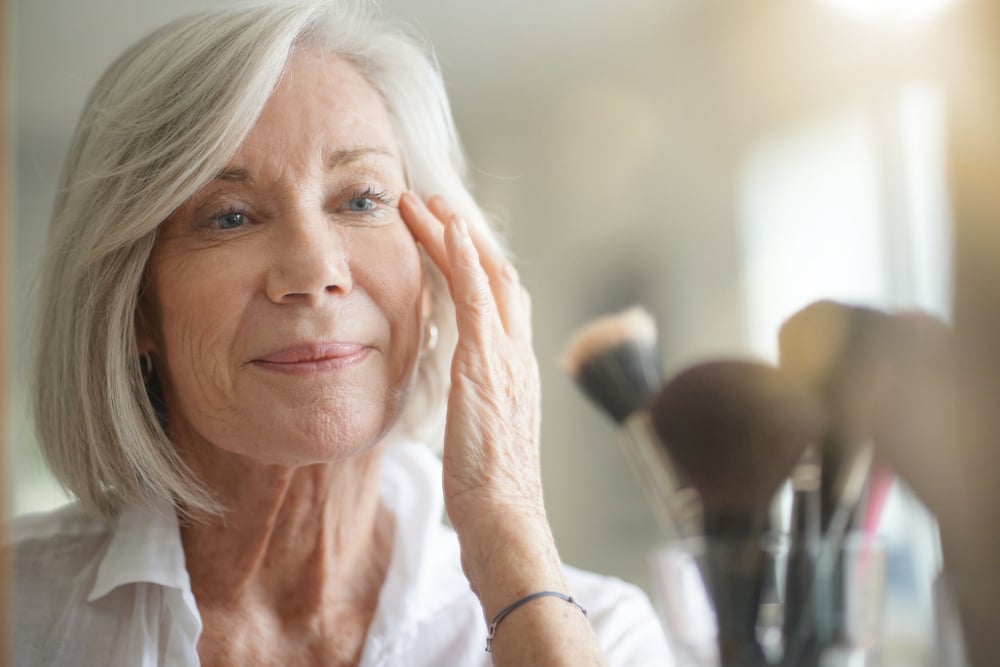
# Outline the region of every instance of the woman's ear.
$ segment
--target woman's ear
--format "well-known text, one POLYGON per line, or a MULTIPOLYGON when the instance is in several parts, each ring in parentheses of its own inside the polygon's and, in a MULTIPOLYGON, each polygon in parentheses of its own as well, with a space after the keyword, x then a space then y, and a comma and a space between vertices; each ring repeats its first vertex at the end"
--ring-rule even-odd
POLYGON ((152 307, 147 297, 144 296, 140 298, 138 306, 135 313, 135 323, 136 345, 139 355, 155 352, 157 347, 155 343, 157 338, 155 328, 153 324, 154 320, 150 311, 152 307))

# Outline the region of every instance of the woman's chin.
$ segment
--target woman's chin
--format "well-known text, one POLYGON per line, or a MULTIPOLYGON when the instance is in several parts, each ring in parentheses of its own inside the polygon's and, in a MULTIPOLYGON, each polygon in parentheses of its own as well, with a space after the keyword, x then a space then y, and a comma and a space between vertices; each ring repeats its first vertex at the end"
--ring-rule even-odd
POLYGON ((340 388, 333 391, 327 390, 314 395, 291 397, 274 394, 244 393, 236 408, 197 411, 191 421, 173 420, 175 428, 170 436, 181 449, 191 449, 193 453, 206 448, 237 455, 263 465, 292 466, 311 465, 344 461, 368 451, 384 439, 399 419, 405 406, 406 392, 366 390, 362 387, 340 388))
POLYGON ((381 442, 384 431, 364 434, 347 434, 341 433, 336 437, 324 437, 318 434, 314 437, 294 436, 286 435, 284 439, 260 440, 250 447, 241 447, 242 453, 262 464, 291 467, 342 462, 364 454, 381 442))

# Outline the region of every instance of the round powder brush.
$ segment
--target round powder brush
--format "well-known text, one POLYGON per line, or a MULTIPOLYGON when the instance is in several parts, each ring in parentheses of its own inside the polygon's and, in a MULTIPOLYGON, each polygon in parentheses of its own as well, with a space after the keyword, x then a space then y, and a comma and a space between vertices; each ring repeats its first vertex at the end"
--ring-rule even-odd
MULTIPOLYGON (((787 373, 767 364, 741 360, 722 360, 698 364, 681 372, 665 385, 651 404, 652 421, 659 440, 701 495, 707 515, 711 510, 721 521, 728 514, 740 518, 766 511, 777 490, 787 478, 809 444, 823 435, 826 423, 824 411, 812 393, 787 373)), ((738 521, 720 523, 718 527, 728 533, 742 528, 755 529, 757 524, 744 526, 738 521)))
POLYGON ((704 548, 703 568, 716 611, 721 664, 752 667, 767 664, 756 638, 757 617, 767 562, 763 542, 771 501, 811 442, 821 437, 826 425, 825 414, 813 394, 791 376, 768 364, 739 360, 722 360, 698 364, 681 372, 665 385, 651 404, 651 416, 658 439, 700 495, 703 508, 704 548))

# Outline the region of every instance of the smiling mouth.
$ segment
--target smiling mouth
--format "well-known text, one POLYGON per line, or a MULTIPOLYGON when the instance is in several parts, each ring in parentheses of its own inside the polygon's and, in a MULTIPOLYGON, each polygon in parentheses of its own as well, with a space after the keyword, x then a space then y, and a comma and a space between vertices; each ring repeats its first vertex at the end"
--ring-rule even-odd
POLYGON ((269 371, 294 375, 312 375, 337 371, 349 368, 362 362, 368 355, 371 348, 365 345, 350 343, 325 343, 295 346, 269 353, 252 361, 252 365, 269 371))

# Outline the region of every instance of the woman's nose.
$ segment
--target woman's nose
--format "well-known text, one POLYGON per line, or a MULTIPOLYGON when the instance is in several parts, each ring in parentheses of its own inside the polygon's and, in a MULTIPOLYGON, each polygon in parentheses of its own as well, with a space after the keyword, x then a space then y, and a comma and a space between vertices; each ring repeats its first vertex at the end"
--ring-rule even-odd
POLYGON ((336 298, 349 292, 352 287, 349 254, 335 225, 321 211, 314 213, 295 212, 287 214, 281 224, 275 226, 271 250, 272 262, 267 278, 266 290, 268 298, 275 303, 301 303, 311 306, 321 305, 324 300, 336 298))

